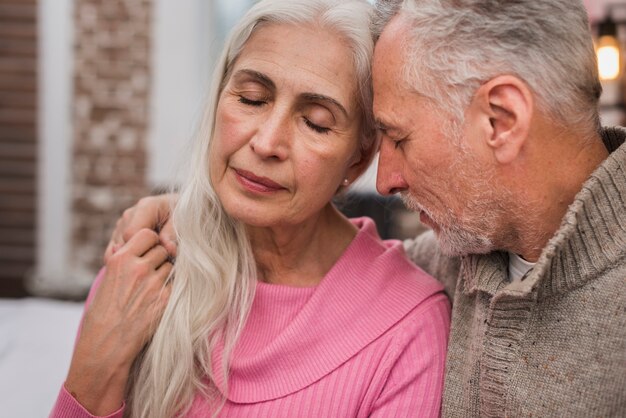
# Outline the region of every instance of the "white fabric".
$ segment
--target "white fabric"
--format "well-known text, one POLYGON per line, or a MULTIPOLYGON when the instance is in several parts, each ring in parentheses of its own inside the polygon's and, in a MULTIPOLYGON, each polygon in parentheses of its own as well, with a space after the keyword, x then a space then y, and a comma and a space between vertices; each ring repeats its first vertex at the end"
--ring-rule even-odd
POLYGON ((0 299, 0 417, 39 418, 48 417, 68 370, 78 325, 82 315, 83 303, 67 302, 31 298, 29 299, 0 299))
POLYGON ((509 264, 508 269, 509 277, 509 281, 513 282, 521 280, 524 275, 534 267, 536 263, 532 263, 525 260, 518 255, 513 253, 509 253, 509 264))

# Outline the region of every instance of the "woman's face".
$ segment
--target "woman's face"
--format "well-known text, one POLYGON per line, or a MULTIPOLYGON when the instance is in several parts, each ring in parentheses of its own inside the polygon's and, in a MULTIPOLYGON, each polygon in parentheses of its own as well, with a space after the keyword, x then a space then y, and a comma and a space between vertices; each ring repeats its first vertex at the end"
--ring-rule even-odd
POLYGON ((302 25, 269 24, 258 29, 250 38, 233 66, 230 77, 219 98, 216 115, 215 130, 210 156, 210 177, 217 193, 228 214, 249 225, 264 227, 299 224, 315 217, 330 201, 345 177, 352 181, 359 173, 358 138, 360 119, 356 98, 356 74, 351 61, 352 53, 336 35, 312 26, 302 25))

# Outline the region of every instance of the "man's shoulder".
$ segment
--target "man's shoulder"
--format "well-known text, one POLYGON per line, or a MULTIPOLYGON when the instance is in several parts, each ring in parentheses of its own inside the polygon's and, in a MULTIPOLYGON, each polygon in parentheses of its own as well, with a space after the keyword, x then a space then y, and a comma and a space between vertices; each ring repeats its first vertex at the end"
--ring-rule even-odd
POLYGON ((452 299, 454 295, 460 268, 460 258, 448 256, 441 252, 437 239, 433 231, 427 231, 414 238, 408 239, 403 242, 406 253, 410 260, 419 267, 442 283, 445 287, 447 295, 452 299))

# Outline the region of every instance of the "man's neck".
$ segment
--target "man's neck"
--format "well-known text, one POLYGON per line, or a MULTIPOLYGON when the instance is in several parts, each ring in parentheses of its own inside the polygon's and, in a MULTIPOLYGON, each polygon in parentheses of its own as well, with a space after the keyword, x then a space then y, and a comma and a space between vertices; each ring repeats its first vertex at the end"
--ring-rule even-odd
POLYGON ((560 227, 563 217, 586 181, 595 170, 609 155, 599 135, 591 139, 556 138, 548 141, 534 167, 528 167, 534 172, 529 174, 529 178, 533 179, 526 190, 520 190, 520 206, 514 219, 513 232, 517 238, 514 247, 506 249, 517 254, 530 262, 536 262, 544 248, 560 227))

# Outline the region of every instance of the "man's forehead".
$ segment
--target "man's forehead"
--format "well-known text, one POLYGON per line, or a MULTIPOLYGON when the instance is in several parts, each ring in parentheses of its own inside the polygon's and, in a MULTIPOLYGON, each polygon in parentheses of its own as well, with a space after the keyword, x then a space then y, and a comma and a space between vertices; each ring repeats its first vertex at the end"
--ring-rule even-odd
POLYGON ((375 46, 372 64, 372 69, 373 73, 390 72, 398 72, 403 62, 403 53, 407 38, 408 30, 407 21, 400 16, 396 16, 384 28, 375 46))
POLYGON ((396 43, 405 41, 411 27, 411 22, 405 14, 401 12, 391 18, 383 28, 375 44, 375 48, 379 46, 380 43, 391 42, 396 43))

